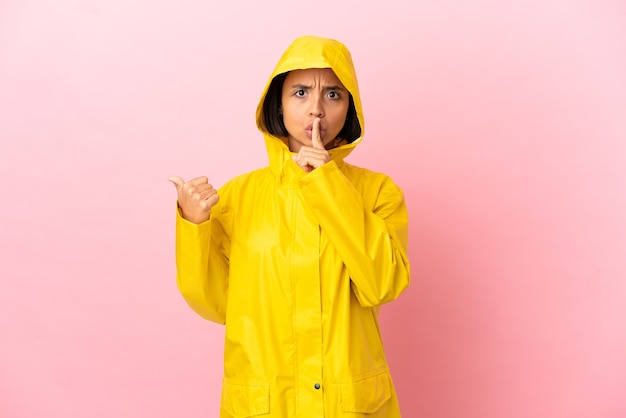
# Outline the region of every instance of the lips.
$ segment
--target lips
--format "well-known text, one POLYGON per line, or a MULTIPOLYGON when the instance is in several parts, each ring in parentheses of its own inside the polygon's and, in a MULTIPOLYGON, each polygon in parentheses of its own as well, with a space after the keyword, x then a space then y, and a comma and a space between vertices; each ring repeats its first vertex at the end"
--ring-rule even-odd
MULTIPOLYGON (((305 129, 305 131, 309 139, 310 138, 311 140, 312 137, 313 123, 310 123, 305 129)), ((326 133, 326 129, 320 124, 320 137, 323 139, 326 133)))

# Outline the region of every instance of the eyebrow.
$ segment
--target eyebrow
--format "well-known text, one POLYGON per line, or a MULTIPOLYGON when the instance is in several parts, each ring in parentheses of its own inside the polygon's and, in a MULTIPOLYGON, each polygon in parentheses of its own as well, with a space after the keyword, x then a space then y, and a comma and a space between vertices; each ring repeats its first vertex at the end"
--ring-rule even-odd
MULTIPOLYGON (((338 85, 330 85, 328 86, 324 86, 323 90, 334 90, 347 91, 344 86, 338 85)), ((299 84, 295 84, 290 87, 293 89, 310 89, 314 86, 310 85, 299 84)))

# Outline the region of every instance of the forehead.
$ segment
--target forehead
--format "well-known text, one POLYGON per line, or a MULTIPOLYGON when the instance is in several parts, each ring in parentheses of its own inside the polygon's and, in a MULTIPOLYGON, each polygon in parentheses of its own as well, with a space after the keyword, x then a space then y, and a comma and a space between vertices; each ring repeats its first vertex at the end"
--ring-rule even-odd
POLYGON ((323 85, 336 85, 343 86, 343 85, 333 71, 329 68, 313 68, 309 69, 295 70, 289 72, 285 80, 285 85, 293 84, 295 83, 299 84, 314 85, 318 82, 323 85))

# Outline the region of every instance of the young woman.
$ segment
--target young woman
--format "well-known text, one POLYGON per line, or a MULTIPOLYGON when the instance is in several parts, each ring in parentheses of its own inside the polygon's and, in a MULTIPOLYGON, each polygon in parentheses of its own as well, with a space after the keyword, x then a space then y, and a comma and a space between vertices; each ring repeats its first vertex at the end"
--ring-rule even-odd
POLYGON ((348 164, 343 159, 361 142, 364 124, 356 76, 348 49, 335 40, 308 36, 296 39, 284 54, 270 78, 257 108, 257 125, 264 137, 269 157, 269 166, 232 179, 217 192, 204 176, 185 182, 181 177, 170 177, 179 192, 176 231, 177 284, 188 304, 203 318, 226 325, 221 417, 346 417, 395 418, 401 415, 385 356, 377 319, 379 306, 398 297, 409 284, 409 263, 406 255, 408 218, 402 192, 386 175, 348 164))

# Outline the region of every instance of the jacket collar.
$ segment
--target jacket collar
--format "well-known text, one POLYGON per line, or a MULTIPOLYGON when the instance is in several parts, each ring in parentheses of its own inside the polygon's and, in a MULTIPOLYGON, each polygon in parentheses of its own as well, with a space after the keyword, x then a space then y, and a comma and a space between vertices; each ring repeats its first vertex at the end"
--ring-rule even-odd
MULTIPOLYGON (((281 139, 265 133, 264 136, 269 159, 269 165, 270 169, 280 183, 290 183, 296 181, 306 174, 293 160, 294 153, 290 151, 286 143, 281 139)), ((350 144, 346 144, 336 148, 329 150, 330 158, 341 168, 344 164, 344 158, 350 153, 360 140, 360 139, 350 144)))

